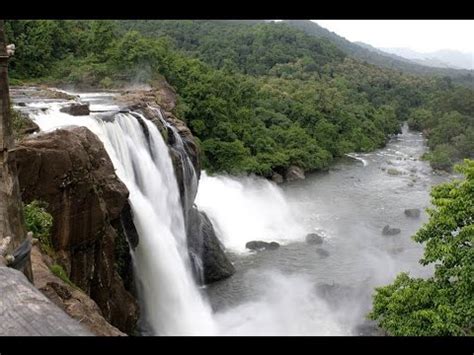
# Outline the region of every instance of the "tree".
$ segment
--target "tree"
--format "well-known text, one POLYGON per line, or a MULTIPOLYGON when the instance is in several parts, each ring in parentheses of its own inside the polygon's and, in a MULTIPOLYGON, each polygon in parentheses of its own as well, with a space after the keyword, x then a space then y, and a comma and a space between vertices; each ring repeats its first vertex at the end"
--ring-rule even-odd
POLYGON ((474 200, 474 161, 465 159, 465 163, 456 167, 457 171, 465 175, 465 180, 457 180, 434 187, 431 193, 434 209, 427 209, 431 219, 412 238, 419 243, 426 243, 423 257, 420 261, 421 265, 435 264, 435 271, 433 276, 427 279, 411 278, 405 273, 400 274, 393 284, 376 289, 372 312, 368 315, 391 335, 424 335, 428 336, 465 335, 470 336, 474 335, 474 200))

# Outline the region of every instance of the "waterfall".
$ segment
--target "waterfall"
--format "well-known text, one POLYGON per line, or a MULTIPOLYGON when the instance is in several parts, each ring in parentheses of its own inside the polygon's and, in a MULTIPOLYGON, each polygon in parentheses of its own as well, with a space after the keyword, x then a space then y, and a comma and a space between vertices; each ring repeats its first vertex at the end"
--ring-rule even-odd
POLYGON ((142 304, 141 311, 142 319, 153 335, 214 335, 216 331, 210 307, 203 298, 192 276, 190 259, 187 248, 185 220, 181 206, 179 190, 168 148, 156 126, 139 114, 117 113, 111 119, 103 120, 96 116, 81 116, 75 117, 59 112, 59 108, 52 105, 48 112, 35 115, 34 119, 43 131, 71 125, 85 126, 99 137, 110 157, 118 175, 130 191, 129 200, 132 208, 135 226, 139 235, 139 244, 132 253, 138 286, 138 290, 142 304))
POLYGON ((301 240, 306 232, 292 211, 281 189, 275 184, 263 178, 251 177, 209 176, 203 171, 201 175, 199 190, 195 203, 209 216, 219 236, 225 247, 239 253, 249 251, 245 247, 246 243, 253 240, 260 240, 269 242, 276 241, 284 244, 293 241, 301 240))

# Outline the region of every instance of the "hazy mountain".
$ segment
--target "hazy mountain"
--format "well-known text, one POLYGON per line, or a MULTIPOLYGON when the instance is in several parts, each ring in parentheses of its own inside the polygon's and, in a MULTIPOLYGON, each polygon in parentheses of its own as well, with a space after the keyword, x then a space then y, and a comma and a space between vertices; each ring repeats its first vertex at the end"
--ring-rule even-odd
POLYGON ((308 20, 286 20, 284 22, 291 26, 302 30, 308 34, 321 38, 326 38, 335 44, 348 55, 378 66, 402 71, 407 73, 427 75, 436 75, 449 76, 467 84, 472 86, 472 70, 460 69, 454 69, 451 67, 437 67, 429 66, 425 63, 422 64, 417 62, 392 53, 388 53, 364 43, 355 43, 348 40, 343 37, 320 26, 315 22, 308 20))
POLYGON ((406 48, 381 48, 383 51, 395 54, 399 56, 403 57, 424 65, 435 67, 448 67, 458 69, 474 69, 474 53, 465 53, 454 50, 441 50, 425 53, 419 52, 406 48))

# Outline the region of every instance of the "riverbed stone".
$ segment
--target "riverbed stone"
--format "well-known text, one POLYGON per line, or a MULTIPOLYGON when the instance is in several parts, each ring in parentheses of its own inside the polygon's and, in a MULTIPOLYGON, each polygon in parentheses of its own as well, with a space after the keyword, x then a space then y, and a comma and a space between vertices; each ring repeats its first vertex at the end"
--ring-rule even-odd
POLYGON ((399 234, 402 231, 398 228, 392 228, 388 225, 384 226, 382 233, 384 235, 390 236, 399 234))
POLYGON ((74 103, 72 104, 61 108, 60 111, 71 115, 74 116, 86 116, 90 114, 90 112, 89 103, 74 103))
POLYGON ((275 242, 267 243, 269 242, 259 241, 251 241, 246 243, 246 248, 252 250, 260 251, 265 250, 274 250, 280 247, 279 243, 275 242))
POLYGON ((413 209, 406 209, 405 208, 404 213, 407 217, 411 217, 416 218, 420 217, 420 213, 421 213, 420 209, 415 208, 413 209))
POLYGON ((307 234, 305 239, 307 244, 309 244, 318 245, 323 243, 323 238, 317 234, 315 233, 311 233, 307 234))
POLYGON ((401 172, 401 171, 398 170, 394 168, 390 168, 386 170, 388 171, 387 172, 388 174, 394 176, 403 174, 401 172))

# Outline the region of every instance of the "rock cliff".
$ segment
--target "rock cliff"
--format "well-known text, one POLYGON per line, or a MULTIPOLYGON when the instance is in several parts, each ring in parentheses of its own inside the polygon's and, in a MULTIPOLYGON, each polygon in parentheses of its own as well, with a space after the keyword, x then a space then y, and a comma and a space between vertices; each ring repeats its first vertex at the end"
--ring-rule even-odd
POLYGON ((33 200, 41 200, 48 203, 48 211, 53 216, 52 241, 55 252, 55 262, 64 268, 71 281, 95 301, 108 321, 123 332, 132 333, 134 329, 139 315, 137 302, 131 293, 130 282, 125 288, 124 281, 131 278, 131 267, 129 258, 118 259, 120 245, 129 251, 121 217, 128 212, 128 189, 115 175, 113 166, 100 140, 86 128, 81 127, 40 134, 21 141, 16 152, 20 185, 23 201, 27 203, 33 200))

